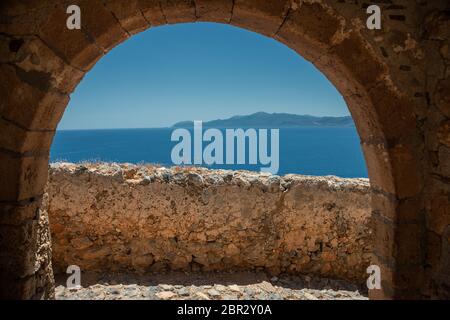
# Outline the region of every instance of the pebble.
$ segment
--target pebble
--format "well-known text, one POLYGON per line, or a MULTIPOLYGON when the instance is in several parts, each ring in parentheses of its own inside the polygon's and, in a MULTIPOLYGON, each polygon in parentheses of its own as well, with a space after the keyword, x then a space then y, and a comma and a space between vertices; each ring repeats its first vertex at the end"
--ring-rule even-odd
POLYGON ((227 289, 227 287, 223 285, 222 285, 218 284, 220 285, 215 285, 214 288, 215 289, 218 291, 226 291, 227 289))
POLYGON ((183 296, 189 296, 190 294, 188 289, 184 287, 177 290, 178 295, 183 296))
POLYGON ((264 281, 260 283, 259 286, 261 288, 265 291, 267 292, 271 292, 274 291, 275 287, 270 283, 266 281, 264 281))
POLYGON ((303 294, 306 299, 309 300, 318 300, 318 298, 312 294, 308 293, 309 292, 304 292, 303 294))
POLYGON ((194 295, 202 300, 210 300, 210 299, 207 295, 202 292, 196 292, 194 295))
POLYGON ((168 291, 164 291, 156 293, 156 296, 162 300, 168 300, 176 296, 176 293, 168 291))
POLYGON ((159 287, 165 291, 168 291, 172 289, 172 286, 170 285, 164 284, 160 284, 159 287))
POLYGON ((217 290, 213 289, 209 289, 207 292, 209 295, 210 296, 214 298, 220 297, 221 296, 221 292, 220 294, 217 290))
POLYGON ((228 286, 228 289, 235 292, 240 293, 242 292, 239 286, 237 285, 232 285, 228 286))

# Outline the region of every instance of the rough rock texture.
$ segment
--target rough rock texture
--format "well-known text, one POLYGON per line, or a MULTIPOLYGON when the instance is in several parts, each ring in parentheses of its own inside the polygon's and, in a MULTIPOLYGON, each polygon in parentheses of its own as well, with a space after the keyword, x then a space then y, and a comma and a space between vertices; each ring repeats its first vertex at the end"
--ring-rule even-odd
POLYGON ((54 298, 54 278, 52 268, 52 243, 49 224, 49 215, 46 209, 48 205, 48 195, 44 193, 44 203, 39 210, 39 217, 37 229, 37 245, 35 259, 35 266, 37 281, 35 294, 32 298, 36 299, 49 299, 54 298))
MULTIPOLYGON (((8 293, 11 298, 20 298, 25 294, 31 299, 45 299, 54 298, 54 281, 52 269, 52 262, 51 241, 48 216, 46 209, 48 200, 47 193, 42 198, 36 200, 31 203, 24 203, 21 209, 28 214, 29 219, 27 224, 17 229, 16 238, 4 237, 20 224, 21 217, 16 214, 19 209, 13 205, 5 206, 4 210, 0 211, 3 224, 0 224, 0 256, 7 256, 12 252, 17 252, 22 254, 26 254, 26 263, 20 263, 14 260, 10 260, 10 264, 6 267, 15 268, 19 277, 12 278, 1 276, 0 281, 1 285, 0 290, 8 293), (24 249, 34 249, 26 252, 24 249), (25 211, 23 207, 27 207, 25 211)), ((5 275, 1 271, 0 275, 5 275)))
POLYGON ((371 252, 369 220, 371 215, 368 179, 342 179, 334 177, 314 177, 291 175, 281 177, 242 171, 173 168, 169 169, 146 166, 107 164, 76 165, 56 163, 50 167, 48 191, 55 271, 65 271, 68 265, 76 264, 84 271, 136 271, 142 273, 161 270, 243 270, 264 269, 274 274, 282 272, 303 273, 364 282, 371 252))
MULTIPOLYGON (((382 273, 382 290, 371 290, 370 298, 450 298, 450 124, 450 26, 450 2, 446 0, 413 1, 409 0, 385 0, 375 2, 381 7, 382 30, 370 30, 366 28, 368 1, 340 0, 57 0, 1 0, 0 9, 0 212, 7 212, 14 206, 16 225, 10 226, 7 217, 0 216, 3 242, 19 243, 31 219, 27 211, 43 196, 47 178, 48 155, 54 132, 68 102, 70 94, 83 77, 108 51, 134 34, 151 27, 172 23, 206 21, 227 23, 269 36, 285 44, 310 61, 333 83, 343 96, 355 121, 362 143, 372 188, 372 207, 374 214, 374 246, 372 263, 380 266, 382 273), (82 27, 79 31, 66 29, 67 7, 70 3, 79 5, 82 12, 82 27)), ((37 284, 32 278, 25 282, 14 282, 34 266, 28 259, 36 248, 35 239, 14 250, 3 250, 0 259, 0 277, 13 283, 10 289, 0 290, 0 297, 10 298, 20 291, 22 298, 30 298, 37 284)))

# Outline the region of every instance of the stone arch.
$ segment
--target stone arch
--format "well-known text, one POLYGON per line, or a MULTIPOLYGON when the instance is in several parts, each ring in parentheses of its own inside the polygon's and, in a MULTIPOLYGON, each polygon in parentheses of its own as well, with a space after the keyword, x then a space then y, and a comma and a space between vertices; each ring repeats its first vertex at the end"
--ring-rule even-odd
MULTIPOLYGON (((426 59, 428 51, 421 46, 423 12, 440 7, 420 8, 405 1, 383 6, 383 30, 373 31, 365 29, 365 6, 341 2, 314 0, 283 0, 271 1, 249 0, 83 0, 6 1, 0 4, 0 170, 0 277, 2 284, 0 296, 23 298, 51 296, 51 289, 47 289, 49 263, 35 254, 40 251, 38 230, 41 204, 45 201, 44 190, 47 178, 48 155, 54 132, 75 87, 98 60, 115 46, 135 34, 148 28, 166 24, 201 21, 227 23, 269 36, 285 44, 310 61, 329 78, 346 100, 359 132, 373 191, 372 200, 375 244, 373 262, 382 268, 382 290, 370 291, 371 298, 411 298, 436 296, 447 283, 437 282, 441 259, 448 259, 430 248, 429 243, 442 243, 445 225, 450 225, 448 192, 450 178, 443 173, 439 178, 440 187, 430 188, 429 154, 448 163, 448 153, 430 153, 427 146, 439 129, 429 124, 449 116, 433 109, 433 98, 427 87, 426 59), (82 11, 82 30, 66 29, 66 9, 69 4, 78 4, 82 11), (430 223, 436 227, 431 235, 426 228, 430 223), (435 193, 441 193, 437 204, 435 193)), ((440 76, 440 105, 447 113, 449 97, 445 90, 446 80, 442 67, 434 72, 440 76)), ((439 23, 448 23, 448 16, 430 19, 431 34, 442 32, 439 23)), ((448 140, 449 126, 438 133, 448 140)), ((448 34, 439 39, 448 42, 448 34)))

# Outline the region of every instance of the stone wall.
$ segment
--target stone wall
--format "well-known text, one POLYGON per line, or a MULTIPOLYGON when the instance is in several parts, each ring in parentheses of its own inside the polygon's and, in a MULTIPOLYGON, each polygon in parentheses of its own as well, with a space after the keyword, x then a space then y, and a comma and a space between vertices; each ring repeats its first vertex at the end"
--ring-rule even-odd
POLYGON ((450 61, 449 48, 450 2, 446 0, 419 1, 401 0, 377 1, 382 11, 382 30, 368 30, 365 25, 369 2, 338 0, 281 0, 273 1, 251 0, 38 0, 1 0, 0 5, 0 156, 0 279, 9 279, 10 288, 0 287, 0 298, 30 298, 37 284, 28 273, 35 266, 29 258, 37 246, 30 209, 39 205, 47 180, 49 152, 54 133, 72 93, 82 78, 107 52, 136 33, 159 25, 204 21, 226 23, 266 35, 287 45, 315 65, 333 83, 343 96, 355 121, 361 140, 371 183, 374 224, 374 263, 380 266, 382 273, 382 290, 370 290, 369 296, 375 299, 450 298, 450 138, 450 61), (79 31, 66 29, 67 7, 70 3, 80 5, 82 12, 82 27, 79 31), (21 242, 25 237, 28 242, 17 250, 10 244, 21 242), (27 281, 16 281, 27 274, 27 281))
POLYGON ((3 223, 0 226, 0 258, 7 256, 11 252, 15 252, 26 257, 23 261, 16 259, 11 259, 5 269, 10 268, 15 268, 18 277, 4 277, 4 272, 0 266, 0 296, 9 296, 15 298, 21 297, 25 295, 31 299, 50 299, 54 298, 54 280, 52 268, 52 262, 51 241, 48 214, 46 209, 48 205, 48 197, 45 193, 42 197, 29 202, 24 202, 19 205, 9 204, 0 208, 0 214, 3 223), (25 225, 20 225, 20 221, 25 218, 29 219, 25 225), (11 233, 14 229, 14 238, 4 236, 11 233), (20 216, 18 212, 22 213, 20 216))
POLYGON ((55 273, 63 271, 71 264, 79 265, 82 270, 134 272, 140 273, 169 270, 205 271, 218 270, 266 270, 274 275, 282 272, 303 273, 355 281, 360 283, 364 282, 371 252, 370 229, 369 224, 371 215, 368 179, 344 179, 333 177, 316 177, 293 175, 281 177, 243 171, 210 170, 198 168, 163 168, 122 164, 91 164, 81 165, 58 163, 51 165, 47 190, 49 195, 49 213, 53 245, 53 261, 55 273))

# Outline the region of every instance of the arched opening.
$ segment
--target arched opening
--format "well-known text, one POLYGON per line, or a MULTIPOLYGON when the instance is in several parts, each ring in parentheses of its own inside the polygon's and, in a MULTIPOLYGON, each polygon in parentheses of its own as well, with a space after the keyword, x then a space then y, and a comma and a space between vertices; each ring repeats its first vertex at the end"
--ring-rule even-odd
MULTIPOLYGON (((65 28, 66 13, 63 4, 48 8, 44 2, 37 4, 32 15, 27 15, 27 8, 19 3, 4 2, 1 14, 8 19, 1 25, 3 58, 1 69, 1 93, 4 98, 0 108, 2 133, 0 159, 0 195, 2 214, 2 238, 1 279, 8 291, 0 292, 5 297, 33 297, 45 291, 46 276, 50 267, 44 263, 36 269, 38 214, 47 177, 48 154, 54 131, 68 101, 68 97, 85 73, 110 49, 133 34, 152 26, 168 23, 207 21, 228 23, 270 36, 286 44, 315 65, 327 76, 343 95, 355 121, 362 143, 371 183, 373 190, 372 203, 375 219, 375 245, 373 262, 382 269, 382 290, 371 290, 372 297, 415 297, 431 295, 435 287, 442 288, 446 280, 437 275, 443 263, 434 264, 434 258, 424 254, 432 250, 424 245, 423 238, 441 243, 441 230, 433 236, 426 233, 423 212, 430 212, 426 219, 434 219, 440 211, 424 205, 424 169, 428 164, 425 159, 422 131, 418 127, 417 114, 427 106, 420 96, 423 82, 422 68, 417 68, 418 79, 398 74, 398 61, 382 50, 392 46, 383 46, 385 39, 376 38, 376 33, 364 29, 363 23, 365 14, 358 5, 312 3, 243 1, 197 1, 135 1, 125 4, 119 1, 109 1, 105 4, 91 1, 77 1, 83 11, 83 29, 74 31, 65 28), (431 273, 424 273, 424 259, 429 262, 431 273)), ((385 22, 405 40, 407 32, 392 19, 385 22)), ((413 64, 421 59, 414 48, 404 48, 412 56, 404 57, 413 64)), ((412 28, 411 36, 417 36, 416 28, 412 28)))
MULTIPOLYGON (((160 151, 155 146, 162 147, 160 138, 153 141, 150 132, 145 141, 137 135, 128 137, 132 132, 117 134, 111 142, 102 141, 97 151, 94 144, 86 144, 92 136, 87 132, 77 137, 76 130, 108 129, 161 129, 181 126, 184 121, 201 120, 205 122, 229 119, 236 116, 252 116, 239 125, 245 127, 260 126, 284 128, 308 127, 301 132, 283 132, 280 136, 290 135, 291 139, 281 139, 280 149, 286 150, 280 157, 278 174, 333 175, 349 178, 367 177, 367 172, 359 145, 359 138, 343 98, 331 83, 310 63, 278 41, 243 29, 223 24, 201 23, 179 24, 149 29, 137 35, 108 54, 86 75, 74 93, 57 128, 61 133, 56 135, 51 153, 51 161, 62 161, 77 162, 85 160, 97 160, 134 163, 149 162, 167 166, 173 166, 169 144, 160 151), (314 141, 314 126, 330 128, 317 133, 314 141), (125 149, 134 143, 136 148, 133 153, 125 149), (268 118, 258 122, 257 116, 268 118), (343 127, 349 130, 337 130, 343 127), (78 139, 80 144, 73 143, 78 139)), ((238 166, 228 166, 222 158, 224 169, 245 169, 238 166)), ((222 166, 202 163, 209 168, 218 168, 222 166)), ((226 123, 216 122, 216 126, 224 127, 226 123)), ((168 129, 166 140, 171 141, 170 133, 168 129)), ((214 124, 203 124, 205 128, 214 124)))
MULTIPOLYGON (((342 98, 333 86, 316 68, 279 42, 242 29, 222 24, 198 23, 158 27, 143 32, 116 48, 96 64, 74 92, 59 127, 55 136, 51 152, 51 164, 47 193, 57 299, 83 295, 92 289, 83 281, 84 289, 77 292, 66 289, 66 267, 77 264, 83 272, 82 279, 97 279, 98 286, 132 276, 139 286, 147 278, 161 278, 163 273, 172 282, 181 277, 177 272, 183 271, 187 282, 200 277, 220 279, 216 272, 225 273, 231 282, 229 271, 246 286, 259 284, 249 282, 251 278, 277 279, 282 298, 292 294, 288 287, 295 287, 299 299, 301 275, 315 284, 315 288, 304 288, 318 295, 328 282, 335 291, 345 288, 365 293, 366 269, 370 264, 370 192, 367 180, 315 177, 329 175, 347 178, 367 177, 358 135, 342 98), (207 164, 205 152, 202 163, 183 163, 181 168, 174 168, 170 149, 179 143, 171 141, 171 134, 185 127, 174 123, 195 119, 204 121, 204 137, 210 120, 209 130, 222 130, 221 140, 228 139, 224 131, 240 129, 255 131, 255 145, 262 137, 258 129, 279 131, 279 151, 276 158, 269 147, 275 176, 260 174, 261 163, 225 163, 223 155, 220 163, 207 164), (235 54, 229 54, 229 48, 240 48, 235 54)), ((221 153, 227 157, 227 142, 223 140, 221 153)), ((359 292, 345 292, 346 297, 361 297, 359 292)), ((107 285, 103 290, 109 298, 121 295, 110 296, 107 285)), ((250 159, 250 140, 246 153, 250 159)), ((252 298, 260 296, 256 291, 252 298)))

